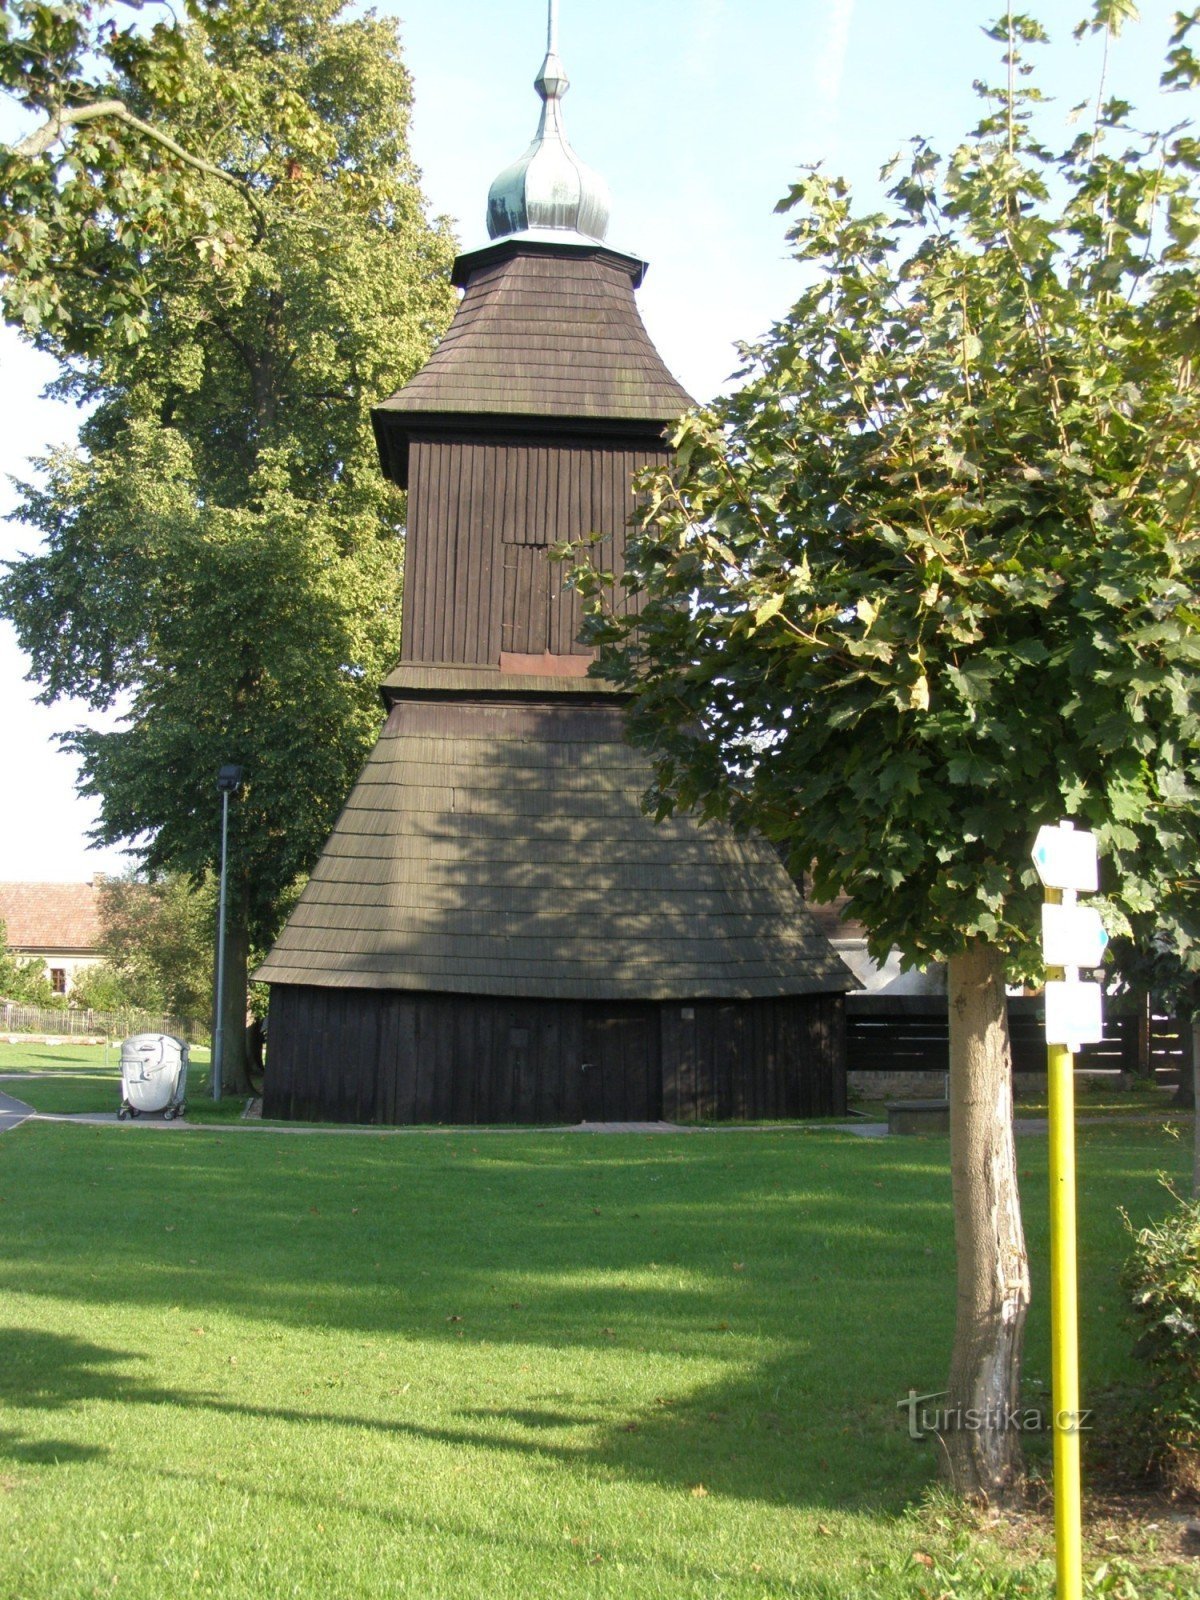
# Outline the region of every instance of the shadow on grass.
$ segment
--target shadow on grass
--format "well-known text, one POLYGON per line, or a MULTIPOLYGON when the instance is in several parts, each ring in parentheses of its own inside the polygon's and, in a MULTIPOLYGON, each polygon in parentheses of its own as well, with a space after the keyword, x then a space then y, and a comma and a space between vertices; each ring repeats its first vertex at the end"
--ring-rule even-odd
POLYGON ((0 1430, 0 1456, 16 1463, 51 1466, 101 1459, 109 1455, 107 1447, 80 1444, 74 1441, 48 1439, 24 1440, 20 1434, 0 1430))
MULTIPOLYGON (((22 1327, 0 1329, 0 1345, 6 1352, 8 1400, 28 1410, 65 1411, 89 1402, 136 1406, 163 1406, 309 1430, 330 1427, 495 1454, 517 1455, 570 1468, 600 1469, 609 1474, 682 1489, 703 1484, 706 1492, 765 1503, 898 1510, 926 1478, 927 1456, 902 1440, 887 1411, 872 1407, 853 1415, 853 1427, 818 1403, 804 1425, 799 1425, 784 1390, 796 1381, 792 1361, 784 1359, 749 1372, 742 1381, 707 1386, 690 1395, 656 1399, 648 1405, 606 1404, 574 1410, 494 1407, 452 1409, 448 1422, 434 1425, 409 1417, 296 1406, 257 1404, 206 1391, 147 1383, 127 1367, 141 1358, 128 1351, 22 1327), (762 1409, 764 1384, 780 1409, 762 1409), (896 1472, 906 1460, 916 1472, 896 1472), (34 1376, 30 1385, 22 1387, 21 1374, 34 1376)), ((108 1456, 107 1447, 0 1432, 0 1457, 49 1465, 108 1456)))
MULTIPOLYGON (((954 1273, 946 1141, 870 1143, 832 1134, 688 1138, 618 1136, 582 1146, 577 1137, 450 1134, 444 1140, 309 1140, 193 1134, 185 1144, 38 1125, 7 1138, 0 1175, 6 1243, 0 1286, 53 1300, 249 1319, 267 1327, 328 1330, 384 1342, 418 1379, 431 1370, 462 1384, 464 1400, 436 1412, 418 1395, 336 1410, 250 1404, 244 1397, 153 1388, 126 1371, 131 1354, 70 1341, 40 1345, 0 1369, 0 1396, 47 1409, 84 1397, 207 1409, 302 1427, 322 1424, 571 1463, 632 1479, 780 1504, 898 1509, 936 1472, 932 1448, 908 1441, 896 1403, 908 1389, 940 1390, 953 1326, 954 1273), (474 1372, 509 1385, 508 1404, 468 1404, 474 1372)), ((1122 1252, 1117 1204, 1138 1213, 1164 1160, 1161 1143, 1122 1136, 1099 1168, 1084 1156, 1086 1219, 1085 1295, 1104 1300, 1122 1252)), ((1084 1321, 1093 1373, 1111 1364, 1122 1334, 1109 1316, 1084 1321)), ((1024 1177, 1031 1241, 1045 1232, 1044 1144, 1024 1177)), ((1039 1300, 1031 1323, 1030 1372, 1045 1367, 1039 1300)), ((50 1337, 18 1329, 16 1346, 50 1337)))

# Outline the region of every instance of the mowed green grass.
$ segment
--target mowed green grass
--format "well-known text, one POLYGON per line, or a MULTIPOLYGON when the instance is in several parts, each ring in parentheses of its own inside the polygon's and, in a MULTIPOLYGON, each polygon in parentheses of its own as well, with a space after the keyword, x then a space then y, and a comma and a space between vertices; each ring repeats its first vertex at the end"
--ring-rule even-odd
MULTIPOLYGON (((116 1111, 121 1099, 120 1041, 105 1045, 49 1044, 28 1041, 12 1044, 0 1040, 0 1074, 39 1074, 35 1077, 18 1077, 0 1082, 0 1091, 23 1101, 37 1111, 50 1114, 79 1114, 116 1111)), ((205 1046, 191 1046, 188 1089, 190 1103, 206 1094, 208 1087, 209 1050, 205 1046)), ((228 1121, 241 1114, 243 1101, 219 1108, 228 1121)), ((207 1109, 202 1103, 196 1108, 202 1115, 207 1109)))
MULTIPOLYGON (((915 1596, 940 1592, 914 1551, 942 1556, 953 1538, 902 1515, 937 1473, 932 1448, 908 1440, 897 1398, 941 1388, 953 1319, 954 1283, 946 1140, 864 1141, 831 1131, 653 1136, 421 1132, 400 1136, 289 1135, 231 1129, 174 1134, 30 1123, 0 1139, 0 1507, 0 1598, 105 1595, 416 1597, 915 1596)), ((1083 1351, 1089 1391, 1132 1376, 1114 1276, 1127 1247, 1117 1207, 1141 1221, 1167 1206, 1155 1171, 1185 1172, 1186 1151, 1157 1130, 1112 1125, 1083 1132, 1081 1148, 1083 1351)), ((1038 1293, 1029 1328, 1030 1395, 1049 1374, 1045 1297, 1045 1139, 1023 1141, 1024 1196, 1038 1293)), ((1044 1564, 1024 1588, 955 1589, 955 1594, 1051 1593, 1044 1564)), ((1103 1448, 1103 1417, 1087 1447, 1103 1448)))
POLYGON ((13 1043, 0 1039, 0 1074, 25 1073, 97 1071, 119 1074, 119 1045, 88 1045, 64 1043, 51 1044, 31 1040, 13 1043))

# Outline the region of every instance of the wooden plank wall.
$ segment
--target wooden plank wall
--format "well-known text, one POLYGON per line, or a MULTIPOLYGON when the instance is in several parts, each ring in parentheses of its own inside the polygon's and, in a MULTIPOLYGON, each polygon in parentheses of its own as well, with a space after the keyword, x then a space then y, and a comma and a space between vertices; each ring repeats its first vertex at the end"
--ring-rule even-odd
MULTIPOLYGON (((501 652, 569 654, 575 651, 581 621, 579 597, 563 587, 567 568, 548 559, 551 546, 599 532, 607 537, 596 559, 619 576, 622 571, 626 526, 634 510, 633 475, 648 464, 669 459, 662 449, 518 443, 424 440, 412 444, 401 661, 495 665, 501 652)), ((616 604, 625 605, 624 593, 616 591, 616 604)))
POLYGON ((846 1103, 843 996, 817 995, 748 1001, 699 1000, 689 1004, 665 1003, 661 1006, 663 1050, 663 1116, 670 1121, 718 1120, 816 1116, 844 1113, 846 1103))
MULTIPOLYGON (((846 997, 846 1065, 848 1071, 948 1071, 948 1007, 944 996, 891 996, 879 994, 846 997)), ((1138 1070, 1138 1017, 1105 1007, 1105 1040, 1084 1047, 1075 1060, 1080 1069, 1134 1072, 1138 1070)), ((1036 997, 1010 997, 1008 1007, 1014 1071, 1038 1073, 1047 1070, 1042 1001, 1036 997)), ((1177 1070, 1181 1054, 1180 1025, 1171 1018, 1153 1018, 1150 1043, 1150 1070, 1177 1070)))
POLYGON ((417 1123, 553 1123, 793 1117, 842 1113, 845 1108, 843 1012, 841 995, 692 1003, 554 1001, 275 984, 272 988, 264 1116, 290 1119, 399 1125, 417 1123))

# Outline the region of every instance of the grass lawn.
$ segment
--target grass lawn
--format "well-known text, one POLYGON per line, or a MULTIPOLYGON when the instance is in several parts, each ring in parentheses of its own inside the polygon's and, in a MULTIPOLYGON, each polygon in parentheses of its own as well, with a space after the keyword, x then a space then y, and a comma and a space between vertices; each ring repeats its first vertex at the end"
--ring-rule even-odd
POLYGON ((33 1041, 12 1043, 0 1039, 0 1074, 51 1071, 106 1070, 119 1074, 119 1045, 50 1044, 33 1041))
MULTIPOLYGON (((1 1600, 91 1596, 356 1597, 792 1597, 1049 1596, 1049 1570, 1034 1548, 1001 1559, 985 1537, 956 1533, 953 1519, 904 1513, 937 1474, 933 1446, 908 1440, 898 1398, 942 1387, 955 1297, 945 1139, 864 1141, 829 1130, 652 1136, 447 1132, 310 1138, 225 1128, 168 1135, 30 1122, 0 1139, 0 1396, 1 1600)), ((1188 1149, 1156 1129, 1113 1123, 1081 1132, 1083 1351, 1088 1395, 1131 1377, 1114 1273, 1127 1248, 1117 1207, 1141 1222, 1166 1207, 1156 1171, 1186 1172, 1188 1149)), ((1045 1138, 1021 1141, 1024 1198, 1036 1279, 1026 1370, 1034 1401, 1048 1376, 1045 1138)), ((1198 1595, 1182 1566, 1115 1595, 1198 1595)), ((1104 1451, 1103 1410, 1086 1448, 1104 1451)))
MULTIPOLYGON (((37 1073, 45 1076, 0 1081, 0 1090, 19 1099, 41 1113, 72 1114, 116 1111, 121 1099, 120 1044, 98 1045, 22 1043, 12 1044, 0 1040, 0 1074, 37 1073)), ((191 1046, 188 1089, 190 1103, 208 1093, 210 1052, 203 1046, 191 1046)), ((197 1112, 215 1111, 222 1120, 237 1120, 245 1102, 230 1102, 219 1107, 197 1105, 197 1112)))
MULTIPOLYGON (((1175 1088, 1161 1088, 1145 1081, 1135 1081, 1122 1090, 1111 1079, 1096 1079, 1079 1076, 1075 1084, 1076 1113, 1081 1117, 1106 1116, 1128 1116, 1141 1117, 1162 1115, 1167 1118, 1183 1114, 1174 1104, 1175 1088)), ((1042 1089, 1019 1091, 1015 1100, 1016 1117, 1047 1117, 1048 1107, 1046 1091, 1042 1089)), ((855 1111, 872 1120, 886 1121, 888 1099, 857 1097, 851 1103, 855 1111)))

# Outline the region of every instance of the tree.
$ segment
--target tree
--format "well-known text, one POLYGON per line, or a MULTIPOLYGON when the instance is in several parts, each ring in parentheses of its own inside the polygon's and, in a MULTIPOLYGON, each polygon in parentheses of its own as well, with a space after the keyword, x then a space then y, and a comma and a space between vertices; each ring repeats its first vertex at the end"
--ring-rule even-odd
POLYGON ((81 973, 72 987, 72 1003, 98 1010, 114 1010, 126 1007, 165 1012, 180 1019, 199 1019, 211 1015, 216 892, 211 877, 197 887, 181 874, 170 874, 151 882, 132 872, 123 877, 106 879, 99 896, 101 943, 108 956, 104 962, 81 973))
POLYGON ((45 963, 39 958, 21 958, 7 948, 7 931, 5 923, 0 919, 0 999, 32 1006, 47 1007, 58 1003, 46 972, 45 963))
MULTIPOLYGON (((161 258, 218 264, 245 249, 247 220, 265 221, 257 200, 257 140, 248 141, 242 161, 209 159, 203 130, 195 126, 196 92, 218 83, 223 103, 239 96, 238 66, 214 52, 208 64, 208 84, 199 84, 188 58, 197 36, 180 27, 173 6, 133 0, 8 0, 0 9, 0 89, 33 123, 13 146, 0 146, 0 300, 6 319, 51 353, 93 354, 99 341, 134 342, 145 334, 153 318, 161 258)), ((316 149, 322 136, 312 108, 280 72, 274 80, 291 148, 316 149)), ((219 34, 235 10, 214 0, 188 0, 182 15, 219 34)), ((243 5, 235 9, 244 21, 253 11, 243 5)), ((260 27, 266 29, 266 9, 259 6, 260 27)))
MULTIPOLYGON (((655 753, 657 811, 689 806, 758 829, 787 846, 795 871, 811 870, 820 899, 846 892, 878 958, 897 946, 907 963, 948 962, 953 1199, 959 1269, 949 1407, 980 1412, 985 1426, 946 1434, 945 1462, 960 1491, 1003 1499, 1020 1483, 1019 1436, 993 1420, 1018 1398, 1021 1333, 1030 1291, 1013 1153, 1005 976, 1038 976, 1039 889, 1029 856, 1036 827, 1065 815, 1098 832, 1113 928, 1190 895, 1198 837, 1195 776, 1200 644, 1195 580, 1200 414, 1192 368, 1198 348, 1196 144, 1184 130, 1144 140, 1130 130, 1127 106, 1101 95, 1091 124, 1059 155, 1040 142, 1028 53, 1046 37, 1036 20, 1011 12, 991 30, 1008 67, 971 136, 945 160, 918 139, 906 167, 891 166, 890 213, 856 216, 845 185, 813 171, 783 201, 805 285, 791 311, 746 357, 738 391, 680 423, 674 465, 651 481, 624 583, 640 595, 639 615, 609 615, 603 575, 584 571, 602 672, 631 689, 630 735, 655 753)), ((1180 18, 1168 77, 1197 81, 1187 36, 1196 18, 1180 18)), ((1130 5, 1100 0, 1091 27, 1111 35, 1130 5)))
POLYGON ((142 990, 131 987, 127 974, 106 959, 77 972, 72 982, 69 1002, 72 1009, 109 1013, 114 1013, 130 1009, 159 1011, 159 1004, 152 1002, 147 1006, 142 990))
MULTIPOLYGON (((175 143, 207 164, 185 167, 189 195, 217 211, 231 187, 205 168, 239 178, 228 248, 186 248, 149 228, 136 253, 143 312, 114 313, 110 283, 81 268, 38 337, 64 360, 60 389, 90 406, 78 450, 49 457, 18 511, 45 539, 0 582, 0 609, 12 619, 46 701, 73 694, 123 715, 115 731, 76 730, 66 742, 81 757, 82 791, 100 798, 99 840, 133 840, 146 870, 202 876, 216 866, 221 832, 216 770, 235 761, 247 775, 231 806, 226 1039, 245 1031, 247 950, 276 932, 291 884, 312 864, 379 725, 376 683, 396 653, 403 498, 378 473, 367 409, 420 365, 453 309, 448 231, 429 224, 405 142, 411 92, 393 24, 369 16, 340 22, 338 0, 217 0, 193 7, 171 38, 170 72, 138 36, 110 55, 116 79, 95 89, 131 108, 139 124, 169 123, 175 143)), ((120 245, 140 226, 129 174, 106 193, 101 226, 120 245)), ((55 258, 74 258, 69 219, 34 200, 29 228, 62 235, 55 258)), ((18 257, 10 268, 10 305, 25 304, 42 270, 18 257)), ((231 1093, 247 1088, 238 1051, 225 1072, 231 1093)), ((71 167, 84 134, 77 127, 65 160, 71 167)))

